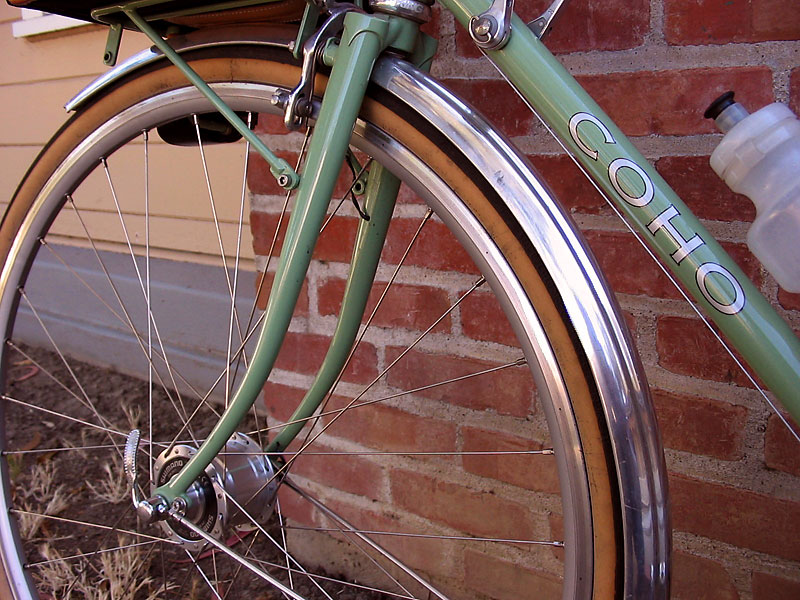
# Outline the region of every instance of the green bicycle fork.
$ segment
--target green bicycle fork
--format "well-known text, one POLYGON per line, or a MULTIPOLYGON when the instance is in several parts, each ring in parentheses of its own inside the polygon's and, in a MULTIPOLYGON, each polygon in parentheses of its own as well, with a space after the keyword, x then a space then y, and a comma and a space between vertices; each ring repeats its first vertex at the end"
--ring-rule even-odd
MULTIPOLYGON (((391 36, 389 20, 351 11, 345 18, 342 39, 336 50, 330 77, 307 154, 305 170, 297 189, 295 202, 265 314, 264 322, 249 369, 224 414, 195 455, 171 481, 155 491, 155 499, 169 505, 180 496, 188 501, 185 492, 221 450, 260 394, 276 359, 289 325, 345 154, 375 60, 391 36)), ((373 167, 370 172, 365 205, 371 219, 361 223, 352 264, 347 296, 360 299, 346 301, 325 364, 297 414, 306 416, 312 414, 345 363, 362 317, 368 289, 372 282, 396 195, 398 182, 381 168, 373 167)), ((284 447, 296 433, 295 428, 288 428, 278 439, 276 446, 284 447)))

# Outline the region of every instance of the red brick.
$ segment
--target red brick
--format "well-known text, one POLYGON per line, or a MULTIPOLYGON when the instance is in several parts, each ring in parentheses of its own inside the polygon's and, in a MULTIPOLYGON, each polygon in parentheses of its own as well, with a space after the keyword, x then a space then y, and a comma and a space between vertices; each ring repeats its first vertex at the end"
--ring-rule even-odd
MULTIPOLYGON (((321 365, 329 346, 330 340, 327 336, 301 333, 289 332, 281 349, 276 362, 276 368, 310 375, 316 373, 321 365)), ((361 342, 343 376, 343 380, 359 383, 370 383, 377 375, 377 357, 375 347, 367 342, 361 342)))
POLYGON ((527 597, 535 590, 537 599, 548 600, 556 600, 562 597, 561 590, 561 582, 556 576, 520 566, 510 561, 468 550, 465 554, 465 572, 471 588, 481 592, 496 600, 516 600, 527 597))
POLYGON ((280 214, 268 213, 253 210, 250 214, 250 225, 253 237, 253 249, 256 254, 262 256, 267 256, 272 247, 272 256, 279 256, 285 235, 289 219, 289 213, 284 214, 282 220, 280 214), (273 246, 273 240, 280 221, 280 230, 273 246))
POLYGON ((790 40, 800 38, 800 16, 793 3, 782 0, 745 0, 733 2, 725 2, 718 0, 665 0, 664 6, 665 20, 665 35, 669 43, 679 45, 702 44, 723 44, 731 42, 755 42, 771 40, 790 40))
POLYGON ((733 405, 726 402, 682 395, 653 389, 653 398, 656 406, 660 430, 666 447, 702 455, 712 456, 724 460, 737 460, 743 456, 744 429, 748 412, 745 407, 733 405))
POLYGON ((268 381, 264 387, 264 405, 271 417, 281 422, 287 422, 300 402, 304 397, 306 390, 268 381))
MULTIPOLYGON (((525 455, 463 455, 462 460, 465 470, 478 475, 506 482, 526 489, 550 493, 558 493, 560 489, 554 456, 537 454, 525 455)), ((535 441, 504 433, 466 427, 462 431, 464 442, 463 448, 465 452, 475 451, 510 452, 541 450, 543 445, 535 441)))
POLYGON ((795 40, 800 39, 800 16, 796 6, 781 0, 752 0, 752 28, 754 41, 769 40, 795 40))
MULTIPOLYGON (((257 303, 257 307, 261 310, 265 310, 274 280, 274 272, 267 272, 262 285, 259 277, 255 283, 255 289, 258 294, 257 303)), ((308 287, 307 282, 304 282, 301 288, 300 297, 299 295, 294 314, 296 316, 308 316, 309 312, 308 297, 308 287)), ((243 315, 239 317, 245 319, 250 315, 243 315)))
MULTIPOLYGON (((423 573, 452 576, 457 566, 452 545, 440 539, 408 536, 409 535, 385 536, 374 535, 373 539, 384 548, 402 560, 404 564, 423 573)), ((423 527, 393 512, 377 512, 377 505, 375 510, 365 510, 363 506, 348 503, 346 498, 340 495, 325 501, 326 506, 360 530, 405 533, 431 533, 423 527)), ((323 519, 321 523, 325 528, 332 525, 331 521, 323 519)))
POLYGON ((288 519, 297 524, 307 527, 312 527, 316 525, 315 514, 315 509, 310 503, 303 499, 295 492, 287 487, 283 486, 279 488, 278 498, 280 503, 280 510, 284 519, 288 519))
POLYGON ((767 467, 787 472, 800 477, 800 444, 792 433, 778 416, 773 413, 768 420, 765 442, 765 460, 767 467))
MULTIPOLYGON (((551 532, 551 539, 554 541, 563 541, 565 537, 564 528, 564 522, 563 515, 555 513, 549 514, 549 521, 551 532)), ((555 547, 551 547, 551 553, 558 562, 563 564, 565 556, 565 551, 563 547, 555 547)))
POLYGON ((781 306, 789 310, 800 310, 800 294, 787 292, 783 289, 779 289, 778 296, 778 300, 781 306))
POLYGON ((673 560, 671 595, 672 600, 738 600, 739 595, 731 580, 730 574, 726 570, 723 565, 714 561, 680 552, 674 552, 672 556, 673 560))
MULTIPOLYGON (((253 151, 249 154, 248 179, 248 187, 252 193, 282 196, 286 195, 286 190, 278 185, 266 161, 257 152, 253 151)), ((351 202, 348 192, 353 182, 353 173, 347 163, 343 164, 332 195, 334 202, 331 206, 336 206, 343 197, 346 202, 351 202)), ((272 148, 273 152, 279 157, 284 159, 293 167, 297 167, 298 153, 272 148)), ((365 160, 361 159, 358 161, 363 165, 365 160)), ((259 123, 259 131, 261 126, 259 123)))
POLYGON ((430 520, 476 536, 488 536, 523 540, 534 539, 535 531, 546 521, 532 512, 529 506, 517 503, 487 491, 482 491, 447 482, 423 474, 395 468, 390 477, 392 499, 396 506, 430 520))
MULTIPOLYGON (((357 218, 335 216, 327 225, 319 236, 313 255, 316 260, 349 263, 352 256, 352 246, 359 222, 357 218)), ((283 218, 277 242, 273 247, 274 233, 280 219, 280 213, 268 213, 253 211, 250 216, 251 228, 253 235, 253 246, 256 254, 266 256, 272 246, 272 256, 279 256, 282 246, 289 220, 288 212, 283 218)))
MULTIPOLYGON (((257 152, 250 152, 248 160, 247 182, 249 191, 256 194, 285 196, 286 190, 279 186, 267 163, 257 152)), ((279 150, 274 152, 278 157, 286 160, 290 165, 294 166, 297 162, 298 157, 297 153, 279 150)))
POLYGON ((341 455, 328 455, 312 454, 316 452, 330 452, 330 449, 316 441, 309 449, 309 453, 304 453, 292 463, 291 471, 319 483, 356 495, 364 496, 374 500, 383 498, 386 477, 381 468, 363 457, 355 454, 341 455))
POLYGON ((747 277, 759 288, 763 283, 763 277, 760 263, 750 252, 745 243, 736 244, 725 242, 721 242, 722 247, 742 270, 747 277))
POLYGON ((508 86, 504 81, 493 79, 475 79, 444 79, 443 83, 458 96, 468 102, 508 136, 528 135, 535 118, 525 104, 508 86), (502 97, 502 102, 498 102, 498 97, 502 97))
POLYGON ((421 26, 421 30, 427 34, 438 39, 441 35, 440 31, 441 25, 441 14, 443 10, 441 6, 436 4, 432 7, 432 11, 431 19, 426 23, 421 26))
MULTIPOLYGON (((477 410, 493 410, 501 414, 524 417, 533 411, 534 384, 529 372, 523 367, 509 367, 496 372, 477 376, 453 383, 439 386, 417 392, 421 396, 477 410)), ((389 384, 402 390, 410 390, 486 370, 501 365, 487 361, 411 351, 402 358, 387 374, 389 384)), ((392 360, 400 354, 400 348, 387 348, 387 362, 392 360)))
MULTIPOLYGON (((667 298, 682 298, 676 288, 658 267, 638 242, 629 232, 588 230, 583 232, 610 283, 616 292, 667 298)), ((744 272, 747 277, 757 285, 761 285, 762 277, 759 263, 744 244, 732 244, 724 241, 721 246, 744 272)))
POLYGON ((569 156, 563 155, 539 155, 529 157, 534 166, 538 170, 561 203, 571 212, 594 214, 603 214, 610 213, 607 203, 586 177, 577 167, 569 156))
POLYGON ((752 580, 753 600, 797 600, 800 596, 800 581, 794 580, 789 580, 769 574, 757 572, 753 574, 752 580))
POLYGON ((330 262, 340 262, 349 264, 352 257, 352 248, 360 220, 356 218, 336 216, 327 224, 318 239, 313 255, 315 259, 330 262))
POLYGON ((755 206, 746 196, 735 194, 709 166, 709 156, 670 156, 659 159, 656 163, 657 170, 697 217, 728 222, 737 221, 752 222, 755 217, 755 206))
MULTIPOLYGON (((463 272, 478 274, 477 269, 469 256, 445 226, 440 222, 429 220, 425 225, 409 254, 404 264, 438 270, 463 272)), ((421 219, 405 218, 396 218, 392 222, 382 256, 382 260, 390 264, 398 264, 419 227, 421 219)))
POLYGON ((680 317, 662 316, 657 319, 657 347, 660 365, 672 372, 708 380, 735 383, 742 386, 752 387, 752 385, 716 339, 697 319, 691 319, 680 317))
POLYGON ((398 192, 397 203, 400 204, 422 204, 423 202, 421 198, 412 190, 405 184, 401 184, 398 192))
POLYGON ((670 281, 656 265, 639 243, 629 232, 587 230, 584 234, 608 280, 615 292, 665 298, 680 298, 680 295, 670 281))
POLYGON ((269 134, 284 134, 288 132, 284 124, 282 115, 263 113, 259 113, 258 118, 258 122, 255 128, 256 133, 269 134))
POLYGON ((637 320, 634 314, 624 310, 622 312, 625 323, 633 339, 636 340, 638 335, 638 327, 637 320))
POLYGON ((741 67, 648 72, 615 73, 577 77, 580 83, 627 135, 636 136, 655 134, 668 135, 686 135, 714 132, 713 123, 702 116, 708 105, 723 92, 734 89, 737 93, 737 100, 748 106, 761 106, 772 102, 772 73, 767 67, 741 67))
POLYGON ((746 490, 705 482, 679 475, 672 475, 669 482, 672 505, 673 525, 676 530, 690 533, 795 561, 800 560, 800 541, 795 534, 800 528, 800 503, 776 498, 746 490))
POLYGON ((518 343, 516 337, 497 300, 493 294, 489 293, 476 292, 469 295, 460 305, 463 333, 474 339, 497 342, 501 344, 518 347, 518 343))
MULTIPOLYGON (((640 46, 649 28, 649 3, 645 0, 577 0, 566 5, 559 17, 545 39, 545 44, 553 53, 563 53, 596 50, 619 50, 640 46)), ((515 5, 516 12, 524 21, 528 22, 540 16, 550 3, 545 0, 532 1, 515 5)), ((456 35, 456 42, 459 53, 463 56, 471 58, 481 56, 480 52, 464 28, 458 27, 456 35)))
MULTIPOLYGON (((394 283, 390 288, 372 322, 373 326, 410 329, 423 332, 452 307, 445 290, 429 286, 411 285, 394 283)), ((341 279, 328 279, 323 282, 319 288, 318 310, 321 315, 335 315, 339 313, 346 282, 341 279)), ((364 314, 364 320, 369 318, 385 288, 386 282, 377 282, 372 288, 364 314)), ((451 331, 452 319, 448 314, 432 331, 441 333, 451 331)))
MULTIPOLYGON (((456 424, 431 417, 421 416, 392 407, 376 404, 354 408, 341 415, 329 429, 331 435, 349 439, 378 450, 392 452, 453 452, 456 447, 456 424)), ((343 408, 352 400, 338 398, 329 405, 329 409, 343 408)), ((334 417, 329 417, 325 420, 329 421, 334 417)), ((366 397, 362 400, 371 399, 366 397)))

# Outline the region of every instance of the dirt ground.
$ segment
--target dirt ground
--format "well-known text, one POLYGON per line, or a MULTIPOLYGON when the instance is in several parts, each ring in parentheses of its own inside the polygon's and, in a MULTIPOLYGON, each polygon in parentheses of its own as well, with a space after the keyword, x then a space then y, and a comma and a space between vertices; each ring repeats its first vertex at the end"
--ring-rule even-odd
MULTIPOLYGON (((12 351, 6 395, 19 401, 41 407, 50 413, 7 400, 4 404, 11 492, 21 525, 30 538, 24 550, 44 598, 229 598, 264 600, 285 597, 263 581, 209 548, 188 553, 184 548, 135 536, 135 532, 164 538, 160 527, 138 525, 120 457, 125 438, 59 415, 69 415, 89 423, 99 422, 94 411, 106 417, 112 429, 125 433, 135 426, 146 430, 144 411, 148 401, 148 383, 125 375, 70 360, 71 373, 57 354, 29 348, 12 351), (60 520, 66 518, 105 525, 106 529, 78 525, 60 520), (99 552, 95 550, 135 543, 141 544, 122 551, 99 552), (58 557, 70 557, 84 553, 88 558, 42 563, 58 557), (37 520, 24 511, 50 515, 37 520), (218 581, 212 591, 204 577, 218 581)), ((283 571, 265 566, 270 563, 285 564, 285 555, 256 531, 231 544, 235 551, 256 556, 267 571, 288 584, 283 571)), ((322 582, 331 597, 343 600, 373 600, 380 595, 322 582)), ((295 575, 292 582, 302 597, 325 598, 305 577, 295 575)), ((155 418, 154 439, 171 439, 176 429, 171 419, 155 418)), ((265 527, 280 539, 275 517, 265 527)), ((169 402, 162 391, 153 399, 156 406, 169 402)), ((202 436, 213 422, 211 418, 194 433, 202 436)), ((144 453, 140 458, 141 483, 145 478, 144 453)))

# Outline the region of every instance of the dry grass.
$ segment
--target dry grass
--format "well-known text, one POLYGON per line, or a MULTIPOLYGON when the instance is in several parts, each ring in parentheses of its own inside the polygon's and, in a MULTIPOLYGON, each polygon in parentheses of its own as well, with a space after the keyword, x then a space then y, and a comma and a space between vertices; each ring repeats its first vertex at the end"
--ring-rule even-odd
POLYGON ((89 481, 85 482, 87 486, 99 501, 103 503, 117 504, 123 501, 130 501, 130 485, 118 455, 114 454, 109 462, 106 462, 103 466, 104 475, 99 480, 96 485, 89 481))
POLYGON ((55 464, 50 461, 34 464, 29 475, 21 484, 16 485, 15 492, 19 504, 25 512, 19 514, 19 521, 20 533, 24 539, 34 539, 47 515, 55 516, 64 510, 68 504, 64 484, 57 484, 56 469, 55 464))
POLYGON ((87 600, 153 600, 163 591, 163 586, 158 586, 154 589, 154 578, 142 575, 149 571, 150 555, 143 552, 140 547, 125 547, 129 541, 123 537, 118 537, 120 549, 98 554, 97 565, 86 562, 76 564, 63 560, 57 550, 47 545, 40 546, 39 551, 48 562, 39 566, 35 574, 43 592, 48 593, 54 598, 80 598, 87 600))

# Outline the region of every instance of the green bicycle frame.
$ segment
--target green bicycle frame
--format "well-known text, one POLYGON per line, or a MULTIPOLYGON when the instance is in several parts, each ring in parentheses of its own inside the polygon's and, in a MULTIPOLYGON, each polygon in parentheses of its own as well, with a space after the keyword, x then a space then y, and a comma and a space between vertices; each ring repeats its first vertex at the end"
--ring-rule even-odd
MULTIPOLYGON (((485 53, 542 119, 559 137, 587 172, 694 298, 796 421, 800 423, 800 341, 740 269, 656 171, 602 110, 518 17, 514 15, 508 43, 501 49, 485 53)), ((470 19, 486 10, 487 6, 483 0, 440 0, 463 26, 468 27, 470 19)))
MULTIPOLYGON (((777 396, 795 420, 800 421, 800 341, 738 267, 640 153, 515 14, 507 45, 486 53, 503 74, 565 144, 587 172, 703 308, 755 372, 777 396)), ((302 177, 256 351, 243 382, 211 435, 177 476, 155 493, 168 503, 181 496, 218 453, 257 398, 271 369, 289 323, 300 289, 374 61, 382 50, 399 40, 411 51, 417 38, 417 27, 406 20, 353 13, 347 15, 341 43, 325 52, 333 67, 302 177)), ((289 445, 304 421, 317 410, 350 352, 363 312, 396 196, 396 181, 382 169, 371 169, 365 204, 374 221, 361 223, 340 321, 325 363, 293 419, 301 422, 286 428, 269 449, 279 451, 289 445)), ((484 0, 441 0, 463 26, 487 8, 484 0)), ((177 55, 169 59, 189 70, 177 55)))
MULTIPOLYGON (((380 18, 351 11, 344 19, 344 32, 338 45, 326 48, 325 57, 333 66, 306 158, 306 167, 299 185, 258 342, 244 379, 221 418, 197 452, 173 479, 155 491, 155 496, 170 505, 179 496, 190 502, 185 492, 221 450, 258 397, 273 366, 290 322, 346 151, 374 63, 381 51, 391 44, 411 48, 417 39, 417 25, 405 20, 380 18)), ((316 381, 295 413, 297 419, 310 416, 325 398, 327 391, 345 364, 360 324, 396 198, 399 182, 379 165, 370 170, 365 197, 365 206, 371 217, 360 224, 341 315, 331 346, 316 381)), ((299 426, 289 426, 273 443, 274 448, 284 449, 302 427, 302 421, 299 426)), ((191 78, 192 71, 178 56, 169 57, 191 78)), ((213 100, 213 91, 198 87, 213 100)), ((158 35, 145 26, 141 28, 153 37, 158 35)), ((137 15, 126 13, 134 20, 137 15)))

